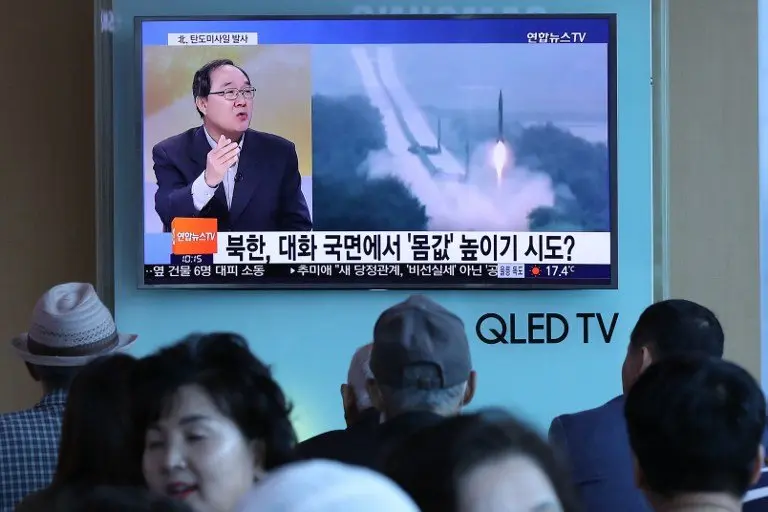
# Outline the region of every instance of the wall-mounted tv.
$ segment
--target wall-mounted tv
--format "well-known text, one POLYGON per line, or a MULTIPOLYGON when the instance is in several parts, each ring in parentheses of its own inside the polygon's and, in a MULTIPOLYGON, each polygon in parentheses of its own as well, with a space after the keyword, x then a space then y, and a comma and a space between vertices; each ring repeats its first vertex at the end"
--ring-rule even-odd
POLYGON ((140 147, 144 167, 136 170, 143 183, 141 287, 433 289, 444 288, 526 289, 617 288, 616 51, 615 15, 426 16, 289 16, 165 18, 136 18, 137 73, 142 115, 140 147))

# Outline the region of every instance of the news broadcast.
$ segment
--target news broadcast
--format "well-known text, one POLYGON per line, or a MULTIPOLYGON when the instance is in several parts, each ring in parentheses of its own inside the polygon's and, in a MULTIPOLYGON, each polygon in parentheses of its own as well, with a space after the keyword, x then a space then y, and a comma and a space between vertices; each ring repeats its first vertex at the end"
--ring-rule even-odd
POLYGON ((616 41, 614 15, 543 15, 298 17, 136 18, 138 79, 141 85, 143 180, 143 248, 142 287, 427 289, 432 288, 536 289, 617 288, 616 161, 616 41))

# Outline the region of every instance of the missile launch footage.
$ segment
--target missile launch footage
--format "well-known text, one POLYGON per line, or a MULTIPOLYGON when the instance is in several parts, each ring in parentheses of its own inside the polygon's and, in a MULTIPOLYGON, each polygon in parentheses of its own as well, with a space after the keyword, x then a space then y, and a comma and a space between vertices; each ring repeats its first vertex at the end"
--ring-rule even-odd
POLYGON ((593 231, 610 229, 609 186, 607 46, 599 45, 453 44, 323 45, 313 50, 314 93, 313 98, 313 192, 316 230, 426 230, 593 231))

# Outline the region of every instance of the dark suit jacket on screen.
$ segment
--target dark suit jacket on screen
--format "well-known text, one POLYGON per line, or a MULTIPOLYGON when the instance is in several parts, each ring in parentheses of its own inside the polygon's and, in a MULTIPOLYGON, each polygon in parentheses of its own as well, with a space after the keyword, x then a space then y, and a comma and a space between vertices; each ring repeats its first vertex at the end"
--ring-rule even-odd
POLYGON ((301 178, 298 168, 298 157, 293 143, 276 135, 250 130, 246 131, 238 167, 239 180, 235 184, 231 206, 228 210, 223 186, 219 186, 214 196, 200 212, 195 209, 191 191, 192 184, 206 168, 207 153, 212 150, 202 126, 193 128, 164 140, 154 146, 152 153, 158 188, 155 197, 155 208, 166 231, 170 231, 171 221, 177 217, 195 217, 218 218, 218 231, 307 231, 313 228, 306 201, 301 190, 301 178))
POLYGON ((633 463, 623 411, 625 399, 622 395, 597 408, 572 414, 562 415, 554 419, 549 430, 550 441, 565 454, 571 471, 571 477, 580 495, 586 512, 653 512, 644 496, 635 486, 633 471, 633 463))

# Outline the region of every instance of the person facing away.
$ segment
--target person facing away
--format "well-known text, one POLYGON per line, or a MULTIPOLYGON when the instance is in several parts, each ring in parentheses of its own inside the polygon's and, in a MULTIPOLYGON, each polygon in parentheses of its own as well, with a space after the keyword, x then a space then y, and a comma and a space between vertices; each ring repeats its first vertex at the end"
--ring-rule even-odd
POLYGON ((370 366, 370 361, 373 344, 369 343, 359 348, 353 355, 348 372, 347 383, 341 384, 340 388, 345 421, 348 428, 369 428, 379 424, 380 413, 373 405, 367 387, 368 380, 373 378, 370 366))
MULTIPOLYGON (((372 378, 370 367, 370 356, 372 348, 372 342, 357 349, 354 354, 350 364, 346 383, 341 384, 341 392, 344 415, 347 426, 346 430, 334 430, 323 433, 300 443, 297 448, 298 457, 302 459, 325 459, 329 458, 353 464, 359 463, 358 454, 363 452, 358 451, 354 445, 343 443, 347 432, 361 430, 369 431, 377 427, 380 421, 380 413, 373 406, 366 387, 368 379, 372 378), (346 450, 340 452, 340 446, 344 446, 346 450)), ((351 438, 355 440, 354 434, 351 438)))
POLYGON ((42 383, 44 397, 30 409, 0 415, 0 510, 12 510, 23 498, 51 484, 57 462, 63 416, 69 388, 73 380, 83 367, 94 358, 126 349, 136 340, 137 336, 119 333, 110 312, 98 297, 92 285, 85 283, 65 283, 53 287, 42 295, 34 307, 28 332, 20 334, 10 342, 15 352, 25 362, 31 378, 42 383))
POLYGON ((475 391, 476 375, 472 367, 468 340, 463 322, 457 316, 425 296, 414 295, 383 312, 375 324, 370 364, 373 377, 366 384, 374 407, 382 414, 382 423, 372 430, 347 431, 345 436, 339 440, 337 457, 341 458, 352 449, 357 451, 356 461, 360 465, 380 471, 388 453, 395 444, 415 431, 438 422, 444 418, 459 413, 462 407, 470 403, 475 391))
MULTIPOLYGON (((650 512, 649 503, 634 484, 631 455, 623 411, 625 395, 621 395, 594 409, 555 417, 549 428, 549 440, 565 455, 575 485, 588 512, 650 512)), ((720 323, 713 312, 701 305, 688 300, 672 299, 654 303, 642 312, 632 332, 621 372, 624 394, 630 390, 637 379, 651 365, 675 354, 698 353, 721 358, 724 350, 724 334, 720 323)))
POLYGON ((269 471, 293 460, 297 437, 289 418, 291 409, 279 385, 272 377, 271 372, 250 350, 244 338, 233 333, 212 333, 203 335, 193 335, 169 347, 162 349, 139 362, 136 378, 136 418, 139 433, 145 437, 140 466, 148 488, 154 492, 185 502, 196 512, 231 512, 253 485, 269 471))
POLYGON ((142 452, 135 430, 132 409, 133 372, 138 361, 126 353, 99 357, 88 363, 73 380, 67 398, 62 427, 56 471, 50 486, 27 497, 16 507, 16 512, 53 512, 67 508, 73 494, 81 494, 92 488, 100 486, 142 486, 144 482, 137 463, 142 452))
POLYGON ((416 432, 394 448, 385 464, 385 473, 403 488, 414 500, 422 512, 576 512, 580 510, 572 485, 560 461, 546 441, 534 430, 503 410, 489 409, 472 414, 458 415, 416 432))
POLYGON ((177 217, 201 217, 218 219, 218 231, 308 231, 312 229, 311 217, 302 191, 297 152, 294 143, 279 136, 250 129, 255 91, 248 74, 229 59, 216 59, 202 66, 193 76, 192 95, 203 124, 166 139, 153 146, 152 154, 157 185, 155 208, 166 230, 170 232, 173 219, 177 217))
POLYGON ((627 395, 624 410, 633 457, 636 482, 656 512, 737 512, 742 510, 742 499, 750 486, 759 478, 765 454, 761 442, 766 423, 766 409, 765 398, 757 382, 742 368, 730 362, 695 354, 667 358, 653 365, 636 381, 627 395))

